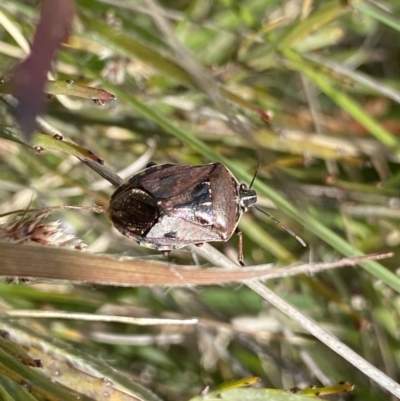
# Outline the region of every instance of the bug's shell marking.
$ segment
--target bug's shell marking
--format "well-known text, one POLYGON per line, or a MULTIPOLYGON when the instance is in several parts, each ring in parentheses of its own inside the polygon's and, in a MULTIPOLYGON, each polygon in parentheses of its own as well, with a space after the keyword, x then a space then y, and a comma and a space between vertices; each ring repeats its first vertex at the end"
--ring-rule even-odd
POLYGON ((111 198, 108 214, 117 230, 127 237, 143 246, 162 251, 167 251, 180 248, 190 244, 228 240, 235 230, 242 214, 255 203, 257 198, 255 191, 238 182, 229 170, 222 163, 212 163, 207 165, 189 166, 169 164, 151 166, 130 178, 115 191, 111 198))

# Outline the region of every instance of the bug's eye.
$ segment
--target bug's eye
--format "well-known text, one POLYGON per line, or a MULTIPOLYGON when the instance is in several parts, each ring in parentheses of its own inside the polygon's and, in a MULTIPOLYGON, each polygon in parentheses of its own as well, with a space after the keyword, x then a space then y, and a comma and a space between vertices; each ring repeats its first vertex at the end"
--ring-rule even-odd
POLYGON ((153 226, 157 221, 159 215, 159 211, 156 199, 146 191, 140 188, 129 188, 129 187, 111 198, 109 209, 109 215, 112 222, 119 231, 128 231, 137 235, 145 235, 153 226))

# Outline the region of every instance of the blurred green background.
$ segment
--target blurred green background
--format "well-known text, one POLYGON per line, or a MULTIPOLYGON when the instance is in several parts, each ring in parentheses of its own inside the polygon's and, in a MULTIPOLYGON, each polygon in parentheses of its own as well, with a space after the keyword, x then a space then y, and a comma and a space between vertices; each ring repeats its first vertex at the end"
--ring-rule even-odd
MULTIPOLYGON (((245 214, 240 222, 244 240, 244 255, 247 265, 271 263, 282 266, 297 262, 330 261, 357 253, 395 252, 393 258, 381 262, 319 274, 277 280, 270 285, 278 294, 309 315, 393 379, 399 381, 399 318, 400 202, 400 3, 396 1, 337 1, 209 0, 160 2, 176 38, 213 79, 230 111, 239 118, 247 134, 235 133, 221 105, 197 82, 190 56, 185 60, 170 45, 170 38, 158 30, 147 2, 123 0, 78 0, 70 42, 62 46, 54 64, 53 76, 60 84, 69 79, 71 95, 48 99, 43 117, 60 130, 66 138, 93 152, 117 173, 131 166, 130 174, 143 169, 148 161, 159 163, 200 164, 223 160, 242 183, 249 184, 260 158, 261 162, 255 183, 260 205, 306 241, 307 249, 257 210, 245 214), (118 98, 101 106, 87 98, 74 96, 79 85, 106 89, 118 98)), ((90 324, 77 321, 43 320, 40 329, 71 343, 73 347, 108 363, 167 400, 185 400, 198 393, 204 385, 258 375, 264 387, 285 388, 350 381, 356 385, 356 392, 343 396, 347 399, 388 400, 388 393, 242 285, 174 289, 158 288, 115 288, 53 284, 0 284, 0 296, 4 307, 79 311, 151 317, 162 316, 199 317, 202 323, 195 327, 139 327, 108 323, 90 324)), ((0 104, 0 213, 31 206, 106 204, 114 189, 73 155, 47 149, 39 154, 11 139, 10 129, 16 126, 10 110, 5 104, 0 104)), ((63 227, 87 243, 88 251, 166 261, 158 252, 139 247, 115 232, 106 216, 80 211, 60 211, 52 213, 51 220, 61 220, 63 227)), ((40 11, 40 2, 3 0, 0 5, 0 70, 8 80, 31 42, 40 11)), ((173 251, 168 260, 178 264, 206 264, 186 250, 173 251)), ((238 240, 234 236, 229 242, 213 244, 235 261, 238 240)), ((42 143, 36 134, 31 145, 42 143)), ((24 141, 16 129, 14 138, 24 141)), ((53 94, 61 93, 60 85, 53 94)))

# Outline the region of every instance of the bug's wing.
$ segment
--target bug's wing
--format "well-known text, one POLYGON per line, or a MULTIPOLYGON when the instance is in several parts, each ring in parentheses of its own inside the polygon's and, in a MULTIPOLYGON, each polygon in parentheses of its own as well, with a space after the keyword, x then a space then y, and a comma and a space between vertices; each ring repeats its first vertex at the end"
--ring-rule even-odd
POLYGON ((178 197, 182 194, 186 194, 192 190, 196 185, 204 181, 208 180, 208 175, 214 168, 214 164, 195 166, 186 166, 170 164, 171 165, 159 165, 148 168, 141 173, 133 177, 129 180, 131 184, 141 186, 159 200, 178 197))
POLYGON ((234 177, 225 166, 219 163, 213 163, 210 170, 203 177, 199 177, 198 181, 188 182, 187 190, 175 194, 171 198, 165 199, 159 203, 161 214, 175 216, 199 226, 207 227, 211 230, 217 233, 222 240, 226 240, 230 238, 237 226, 241 213, 238 200, 238 183, 234 177))
POLYGON ((160 213, 164 215, 175 216, 198 226, 205 227, 218 233, 219 237, 225 240, 231 236, 237 225, 241 213, 238 201, 238 184, 235 178, 223 164, 219 163, 192 167, 171 165, 156 172, 157 178, 154 182, 160 189, 168 187, 168 191, 164 191, 164 196, 157 196, 160 213))
POLYGON ((205 242, 220 241, 224 240, 220 235, 209 227, 205 226, 201 226, 177 216, 163 216, 151 229, 141 243, 142 245, 151 247, 160 250, 170 250, 180 248, 190 244, 200 244, 205 242))

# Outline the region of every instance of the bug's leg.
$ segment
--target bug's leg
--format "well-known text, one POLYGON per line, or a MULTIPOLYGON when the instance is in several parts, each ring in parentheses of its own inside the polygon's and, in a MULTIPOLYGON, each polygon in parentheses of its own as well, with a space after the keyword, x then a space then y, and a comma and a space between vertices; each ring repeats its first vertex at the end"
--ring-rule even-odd
POLYGON ((245 266, 243 255, 243 235, 241 230, 237 227, 235 230, 235 232, 237 235, 239 240, 238 247, 238 261, 241 266, 245 266))
POLYGON ((156 163, 154 162, 149 162, 148 164, 147 162, 146 168, 148 168, 156 165, 156 163))
POLYGON ((171 252, 171 250, 162 250, 161 253, 166 257, 168 257, 171 252))

